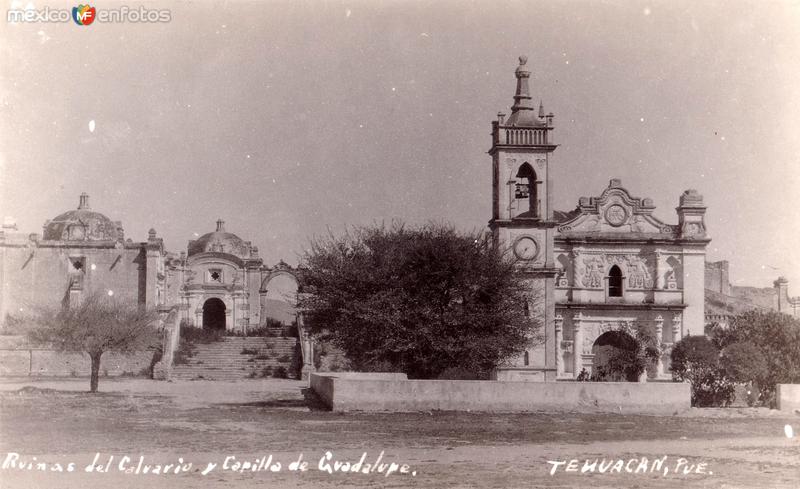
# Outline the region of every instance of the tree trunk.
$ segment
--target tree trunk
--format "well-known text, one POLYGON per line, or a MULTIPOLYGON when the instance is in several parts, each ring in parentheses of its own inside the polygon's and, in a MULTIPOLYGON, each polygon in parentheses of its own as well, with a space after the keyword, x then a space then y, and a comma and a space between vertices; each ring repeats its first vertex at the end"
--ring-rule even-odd
POLYGON ((92 393, 96 393, 98 388, 99 377, 100 363, 102 352, 94 352, 90 353, 91 363, 90 391, 92 393))

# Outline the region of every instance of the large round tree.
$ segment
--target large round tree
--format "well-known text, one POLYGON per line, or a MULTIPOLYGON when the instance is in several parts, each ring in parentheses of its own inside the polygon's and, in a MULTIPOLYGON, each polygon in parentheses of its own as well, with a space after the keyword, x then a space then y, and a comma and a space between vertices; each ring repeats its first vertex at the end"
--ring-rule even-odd
POLYGON ((526 348, 541 341, 541 320, 528 312, 538 310, 537 298, 508 254, 495 248, 480 235, 459 233, 449 225, 431 224, 415 228, 396 223, 390 226, 378 225, 353 229, 339 237, 331 235, 314 240, 302 260, 304 292, 299 305, 305 309, 307 324, 315 335, 341 349, 356 368, 365 370, 390 369, 407 373, 411 378, 432 378, 451 368, 485 374, 503 361, 521 353, 526 348))

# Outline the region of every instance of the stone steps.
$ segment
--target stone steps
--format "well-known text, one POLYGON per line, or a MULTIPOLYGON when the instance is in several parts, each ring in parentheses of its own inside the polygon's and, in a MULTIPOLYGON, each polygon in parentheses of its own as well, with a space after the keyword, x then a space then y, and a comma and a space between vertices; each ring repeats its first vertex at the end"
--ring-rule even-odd
POLYGON ((185 358, 185 363, 173 365, 171 378, 183 380, 201 379, 230 381, 256 377, 271 377, 273 372, 280 367, 289 371, 293 363, 297 338, 287 338, 276 335, 269 337, 224 337, 221 341, 209 343, 194 343, 191 356, 185 358))

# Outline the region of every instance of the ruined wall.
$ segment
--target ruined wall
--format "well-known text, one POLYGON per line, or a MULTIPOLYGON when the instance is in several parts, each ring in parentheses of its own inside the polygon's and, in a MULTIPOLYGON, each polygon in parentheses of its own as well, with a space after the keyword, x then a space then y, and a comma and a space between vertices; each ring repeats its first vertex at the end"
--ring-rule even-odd
POLYGON ((729 261, 718 261, 716 262, 705 262, 705 288, 726 295, 730 295, 729 268, 729 261))
POLYGON ((134 245, 120 248, 114 247, 66 247, 41 245, 34 247, 0 246, 0 260, 4 282, 0 301, 0 321, 4 321, 7 314, 16 315, 30 313, 41 307, 57 307, 72 294, 107 293, 111 291, 115 297, 134 302, 144 303, 146 296, 145 282, 146 272, 142 250, 134 245), (82 270, 76 271, 74 261, 82 260, 82 270))

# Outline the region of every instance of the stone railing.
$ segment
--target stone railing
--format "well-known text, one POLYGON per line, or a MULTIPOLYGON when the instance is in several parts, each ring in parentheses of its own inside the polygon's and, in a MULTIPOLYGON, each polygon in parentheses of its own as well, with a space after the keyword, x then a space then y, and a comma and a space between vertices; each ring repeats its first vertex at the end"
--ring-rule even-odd
POLYGON ((505 127, 498 127, 494 134, 494 143, 497 145, 551 145, 548 134, 550 130, 549 128, 527 128, 505 127))
POLYGON ((155 366, 154 377, 162 379, 169 380, 172 369, 175 353, 179 345, 180 337, 180 315, 177 307, 167 308, 160 308, 160 312, 162 315, 162 325, 164 338, 162 347, 163 351, 161 361, 155 366))
POLYGON ((303 365, 300 374, 301 380, 307 380, 311 372, 315 372, 316 370, 314 363, 314 344, 313 339, 310 334, 306 331, 304 324, 304 317, 302 312, 299 312, 296 317, 296 322, 298 334, 298 340, 300 347, 302 361, 303 365))

